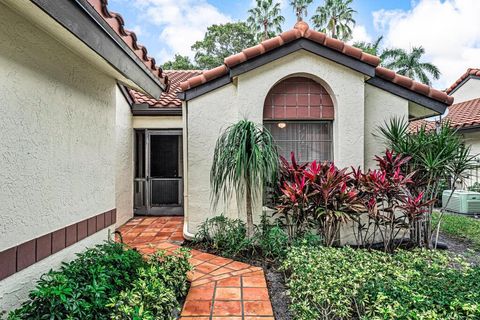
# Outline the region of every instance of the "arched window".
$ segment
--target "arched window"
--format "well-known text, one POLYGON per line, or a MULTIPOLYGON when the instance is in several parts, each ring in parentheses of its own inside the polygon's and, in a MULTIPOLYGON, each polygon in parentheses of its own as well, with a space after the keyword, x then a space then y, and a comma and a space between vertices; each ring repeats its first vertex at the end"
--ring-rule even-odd
POLYGON ((264 124, 270 131, 278 144, 280 155, 289 160, 292 150, 300 162, 319 161, 333 161, 333 132, 332 125, 334 118, 334 106, 330 96, 323 86, 311 79, 303 77, 292 77, 284 80, 273 87, 268 94, 264 104, 264 124))

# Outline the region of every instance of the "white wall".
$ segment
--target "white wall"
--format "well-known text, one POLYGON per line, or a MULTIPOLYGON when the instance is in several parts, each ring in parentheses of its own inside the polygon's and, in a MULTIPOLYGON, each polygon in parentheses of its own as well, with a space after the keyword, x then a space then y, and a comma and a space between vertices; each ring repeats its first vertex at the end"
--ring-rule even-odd
MULTIPOLYGON (((188 232, 194 233, 201 222, 215 214, 210 205, 210 191, 209 176, 215 143, 222 130, 244 117, 259 123, 263 123, 263 108, 266 95, 275 84, 285 78, 293 75, 309 77, 321 83, 329 92, 335 105, 334 138, 334 160, 338 166, 364 166, 364 76, 350 69, 313 54, 303 51, 299 51, 253 70, 239 76, 237 84, 230 84, 194 99, 188 102, 188 157, 187 161, 188 173, 188 178, 186 190, 188 201, 186 211, 188 226, 188 232)), ((239 214, 233 201, 226 212, 228 216, 238 217, 239 214)), ((262 207, 257 203, 255 214, 259 215, 262 207)), ((241 211, 240 217, 244 218, 241 211)), ((220 207, 217 213, 222 211, 220 207)))
POLYGON ((133 191, 134 169, 134 141, 133 118, 130 106, 118 86, 116 89, 116 143, 115 158, 116 162, 115 191, 117 214, 117 226, 120 226, 133 217, 133 191))
POLYGON ((0 3, 0 112, 2 116, 0 122, 0 150, 2 162, 0 171, 0 251, 73 223, 109 210, 115 207, 115 80, 100 73, 48 35, 5 7, 0 3))
POLYGON ((76 258, 76 253, 83 251, 86 248, 92 247, 108 239, 109 234, 113 235, 114 228, 106 228, 61 251, 46 258, 31 266, 16 273, 0 282, 0 311, 5 310, 9 311, 19 307, 23 301, 27 300, 28 292, 34 288, 40 275, 45 273, 52 269, 58 268, 62 262, 68 262, 76 258))
POLYGON ((380 138, 374 136, 379 126, 382 126, 385 122, 394 117, 398 117, 408 119, 408 101, 394 95, 390 93, 367 84, 365 86, 365 129, 365 168, 376 169, 376 163, 374 160, 374 156, 383 154, 385 150, 385 146, 383 142, 380 138))
POLYGON ((480 98, 480 79, 472 78, 467 81, 452 94, 451 95, 455 98, 454 102, 455 104, 474 99, 480 98))

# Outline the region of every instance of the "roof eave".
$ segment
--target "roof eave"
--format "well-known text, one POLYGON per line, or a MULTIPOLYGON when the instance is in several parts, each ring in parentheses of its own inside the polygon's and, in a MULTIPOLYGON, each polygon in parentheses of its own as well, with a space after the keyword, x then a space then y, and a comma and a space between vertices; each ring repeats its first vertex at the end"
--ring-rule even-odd
POLYGON ((135 116, 182 116, 182 108, 180 107, 175 106, 165 107, 159 108, 161 107, 153 107, 147 104, 133 104, 132 107, 132 114, 135 116))
POLYGON ((386 91, 400 97, 429 109, 439 114, 443 114, 447 108, 448 104, 434 99, 421 94, 403 87, 387 80, 381 78, 377 76, 367 79, 366 83, 386 91))
POLYGON ((159 78, 153 74, 120 37, 86 0, 59 1, 41 0, 29 0, 33 3, 105 60, 115 69, 121 74, 132 81, 147 93, 155 98, 159 98, 166 88, 165 84, 161 82, 159 78))

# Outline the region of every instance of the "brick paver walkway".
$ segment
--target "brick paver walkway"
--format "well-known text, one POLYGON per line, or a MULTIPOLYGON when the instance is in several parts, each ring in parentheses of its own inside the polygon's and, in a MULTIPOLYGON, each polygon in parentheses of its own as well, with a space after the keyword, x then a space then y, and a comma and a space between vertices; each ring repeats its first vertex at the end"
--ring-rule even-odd
MULTIPOLYGON (((191 285, 181 315, 180 320, 220 320, 225 319, 234 320, 238 319, 253 320, 274 320, 273 313, 263 269, 244 263, 202 252, 192 249, 190 262, 194 267, 194 271, 188 275, 191 285)), ((144 254, 151 254, 161 249, 171 253, 179 248, 182 238, 183 217, 168 217, 150 218, 136 217, 118 229, 122 234, 124 242, 137 249, 144 254)))

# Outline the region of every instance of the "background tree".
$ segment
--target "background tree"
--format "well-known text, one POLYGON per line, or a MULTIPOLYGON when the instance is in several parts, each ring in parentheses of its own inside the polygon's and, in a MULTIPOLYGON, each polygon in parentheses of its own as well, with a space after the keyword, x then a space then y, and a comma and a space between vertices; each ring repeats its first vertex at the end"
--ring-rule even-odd
POLYGON ((165 70, 194 70, 198 68, 193 64, 188 56, 183 56, 179 54, 175 54, 174 59, 166 62, 162 65, 162 69, 165 70))
POLYGON ((246 205, 247 227, 247 235, 251 237, 254 231, 252 207, 254 201, 262 197, 261 186, 272 185, 276 179, 279 163, 279 158, 276 146, 273 138, 266 128, 247 120, 242 120, 227 128, 218 139, 214 151, 214 157, 210 177, 213 204, 215 208, 221 197, 226 204, 235 192, 239 211, 242 205, 246 205))
POLYGON ((354 42, 353 46, 358 48, 367 53, 380 57, 382 53, 381 46, 380 48, 381 43, 383 40, 383 36, 384 35, 380 36, 373 42, 360 41, 354 42))
POLYGON ((297 21, 302 21, 304 16, 306 17, 308 14, 308 10, 307 12, 308 6, 314 1, 312 0, 290 0, 290 4, 293 8, 297 18, 297 21))
POLYGON ((325 33, 334 38, 344 41, 351 39, 352 34, 352 30, 356 23, 352 16, 357 12, 350 6, 353 0, 326 0, 323 6, 319 6, 316 10, 316 14, 311 18, 315 29, 325 33))
POLYGON ((240 52, 244 49, 252 46, 256 44, 255 37, 245 22, 236 22, 217 25, 213 25, 208 28, 203 40, 196 42, 192 47, 192 49, 195 53, 195 61, 199 69, 209 69, 217 67, 223 64, 224 58, 240 52))
POLYGON ((392 49, 383 53, 382 56, 383 61, 382 65, 387 68, 391 69, 402 75, 406 76, 419 81, 427 85, 431 85, 431 80, 430 76, 437 81, 441 74, 438 68, 434 64, 420 61, 425 53, 424 47, 414 47, 409 53, 403 49, 392 49))
POLYGON ((256 0, 256 7, 251 9, 248 11, 249 15, 247 22, 250 27, 255 34, 258 41, 262 41, 274 36, 282 32, 281 24, 286 20, 281 14, 280 3, 273 3, 273 0, 256 0))

